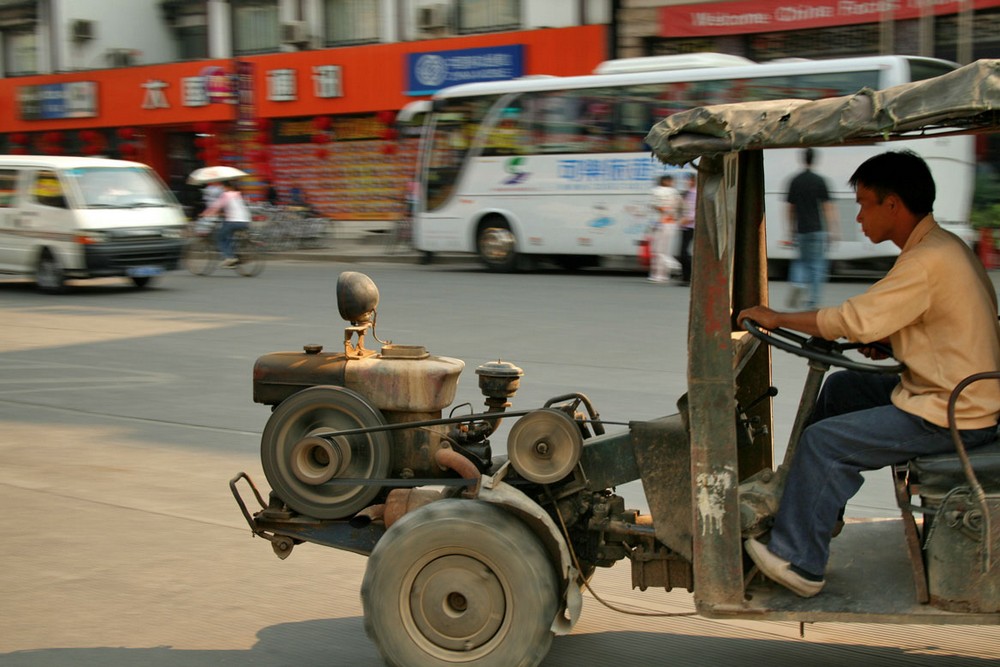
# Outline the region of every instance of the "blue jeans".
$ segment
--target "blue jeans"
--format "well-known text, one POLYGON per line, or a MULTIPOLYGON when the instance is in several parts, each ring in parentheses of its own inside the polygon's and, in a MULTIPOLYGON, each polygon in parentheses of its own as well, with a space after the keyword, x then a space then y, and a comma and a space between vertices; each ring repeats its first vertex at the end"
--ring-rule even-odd
POLYGON ((828 262, 826 255, 827 233, 823 231, 797 234, 799 257, 791 263, 789 280, 795 286, 808 288, 808 297, 803 306, 805 310, 811 310, 819 307, 822 285, 828 280, 828 262))
POLYGON ((220 253, 226 259, 236 258, 234 235, 236 231, 248 228, 249 223, 245 222, 227 221, 223 221, 218 231, 217 244, 220 253))
MULTIPOLYGON (((825 382, 809 425, 803 432, 789 471, 768 547, 771 552, 810 574, 821 576, 826 568, 832 531, 842 509, 863 484, 862 472, 902 463, 919 456, 954 451, 949 430, 905 412, 891 404, 890 397, 899 377, 847 371, 839 371, 830 375, 825 382)), ((996 436, 996 427, 960 431, 963 442, 970 449, 990 443, 996 436)))

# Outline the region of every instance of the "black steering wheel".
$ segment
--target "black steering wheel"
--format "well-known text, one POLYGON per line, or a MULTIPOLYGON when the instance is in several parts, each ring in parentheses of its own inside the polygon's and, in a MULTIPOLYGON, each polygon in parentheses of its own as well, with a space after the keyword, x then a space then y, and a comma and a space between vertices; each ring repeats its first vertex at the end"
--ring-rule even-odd
POLYGON ((749 318, 744 318, 741 323, 746 331, 767 344, 802 357, 828 365, 863 372, 885 374, 899 374, 906 368, 905 364, 898 362, 894 364, 882 364, 856 360, 845 355, 843 351, 867 347, 874 347, 894 359, 891 348, 881 343, 851 343, 832 341, 816 337, 808 337, 787 329, 779 328, 765 330, 755 321, 749 318))

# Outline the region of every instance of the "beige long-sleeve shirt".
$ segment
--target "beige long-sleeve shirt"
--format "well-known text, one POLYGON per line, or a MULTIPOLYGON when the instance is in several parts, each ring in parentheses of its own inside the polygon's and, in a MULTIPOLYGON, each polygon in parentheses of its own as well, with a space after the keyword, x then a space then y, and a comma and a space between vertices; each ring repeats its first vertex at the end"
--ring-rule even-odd
MULTIPOLYGON (((889 338, 896 357, 907 366, 892 396, 893 405, 940 426, 947 426, 947 404, 950 393, 961 380, 974 373, 1000 369, 1000 329, 997 318, 997 296, 988 274, 969 248, 956 236, 941 228, 931 216, 927 216, 914 229, 891 270, 868 290, 836 307, 821 309, 818 313, 818 325, 823 337, 831 339, 842 337, 855 342, 871 342, 889 338)), ((964 390, 956 406, 956 421, 960 429, 984 428, 996 424, 1000 408, 1000 381, 985 380, 973 384, 964 390)))

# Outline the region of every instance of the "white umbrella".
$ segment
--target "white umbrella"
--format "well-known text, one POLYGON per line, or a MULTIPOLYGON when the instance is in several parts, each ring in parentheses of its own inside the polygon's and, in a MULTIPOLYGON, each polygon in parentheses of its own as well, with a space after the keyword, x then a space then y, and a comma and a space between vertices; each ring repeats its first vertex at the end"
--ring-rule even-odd
POLYGON ((189 176, 187 182, 194 185, 204 185, 210 183, 232 180, 249 175, 245 172, 230 166, 210 166, 194 170, 189 176))

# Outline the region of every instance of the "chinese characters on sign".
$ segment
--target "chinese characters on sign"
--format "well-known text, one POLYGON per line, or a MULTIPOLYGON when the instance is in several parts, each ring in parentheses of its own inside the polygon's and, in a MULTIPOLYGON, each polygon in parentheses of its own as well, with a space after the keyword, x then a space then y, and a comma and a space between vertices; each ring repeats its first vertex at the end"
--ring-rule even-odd
POLYGON ((335 65, 313 66, 314 95, 318 98, 335 98, 343 96, 342 77, 342 67, 335 65))
POLYGON ((557 166, 558 189, 566 190, 583 189, 590 190, 603 184, 608 187, 635 189, 648 188, 651 181, 658 172, 658 167, 652 159, 646 157, 642 158, 620 158, 602 159, 596 158, 560 159, 557 166))
POLYGON ((297 98, 297 93, 296 70, 289 68, 284 69, 277 69, 268 71, 267 76, 267 99, 271 101, 295 101, 297 98))

